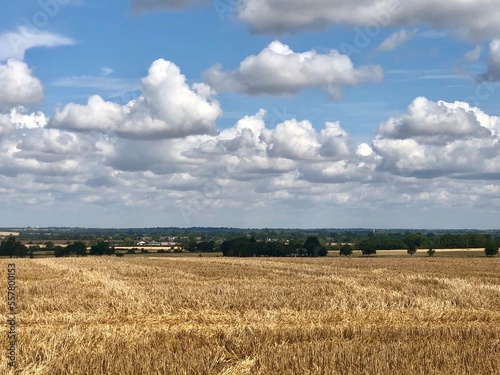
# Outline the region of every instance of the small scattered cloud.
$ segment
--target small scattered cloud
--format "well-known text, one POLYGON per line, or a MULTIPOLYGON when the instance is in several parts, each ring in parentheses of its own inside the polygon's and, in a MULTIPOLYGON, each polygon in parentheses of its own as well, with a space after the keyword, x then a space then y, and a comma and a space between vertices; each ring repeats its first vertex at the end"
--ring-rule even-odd
POLYGON ((475 48, 469 51, 465 54, 465 57, 467 61, 472 62, 479 60, 483 51, 483 47, 479 45, 478 44, 475 48))
POLYGON ((51 86, 83 89, 90 89, 94 92, 104 93, 112 97, 122 96, 130 92, 140 90, 142 87, 139 79, 129 79, 110 77, 108 75, 94 76, 78 76, 62 77, 51 82, 51 86))
POLYGON ((410 40, 413 39, 417 32, 417 30, 406 30, 402 29, 392 34, 387 38, 378 46, 377 51, 381 52, 385 52, 393 50, 402 45, 406 43, 410 40))
POLYGON ((18 60, 24 60, 25 52, 31 48, 42 47, 49 48, 72 45, 76 44, 75 40, 67 37, 45 31, 46 30, 33 29, 22 26, 13 32, 8 32, 0 35, 0 61, 4 61, 10 58, 14 58, 18 60))
POLYGON ((247 57, 236 70, 224 72, 219 65, 212 67, 204 73, 209 84, 218 91, 238 92, 253 95, 290 95, 309 87, 318 87, 328 92, 332 98, 339 97, 343 86, 356 86, 366 83, 379 82, 383 77, 383 69, 379 66, 363 66, 355 68, 351 60, 348 56, 340 54, 337 50, 333 50, 326 54, 319 54, 313 50, 300 53, 292 51, 289 46, 278 41, 274 41, 258 54, 247 57))
POLYGON ((100 74, 103 78, 104 77, 108 76, 114 72, 115 71, 111 68, 107 67, 101 67, 100 70, 100 74))

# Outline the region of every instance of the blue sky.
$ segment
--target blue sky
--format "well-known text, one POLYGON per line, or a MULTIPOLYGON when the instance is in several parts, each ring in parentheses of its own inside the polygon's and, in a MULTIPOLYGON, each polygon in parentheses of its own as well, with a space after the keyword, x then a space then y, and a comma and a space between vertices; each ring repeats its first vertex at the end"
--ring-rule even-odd
POLYGON ((3 210, 0 226, 177 226, 499 228, 493 218, 500 205, 498 181, 500 177, 500 28, 500 9, 488 0, 470 3, 441 2, 437 7, 429 0, 332 1, 224 0, 141 0, 101 2, 90 0, 44 0, 28 2, 1 1, 0 31, 0 187, 3 210))

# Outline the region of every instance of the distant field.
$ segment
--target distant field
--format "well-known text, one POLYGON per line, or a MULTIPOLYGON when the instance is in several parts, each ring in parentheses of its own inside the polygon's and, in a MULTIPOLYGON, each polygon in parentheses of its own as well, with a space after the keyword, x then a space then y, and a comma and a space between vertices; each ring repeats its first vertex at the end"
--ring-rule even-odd
MULTIPOLYGON (((379 256, 368 258, 255 258, 243 259, 183 257, 111 257, 16 259, 18 294, 18 369, 9 372, 3 349, 0 373, 61 375, 66 374, 124 375, 141 374, 493 374, 500 372, 500 258, 425 258, 418 253, 404 258, 379 256)), ((3 287, 6 295, 6 271, 9 260, 2 259, 3 287)), ((5 296, 0 308, 3 317, 8 313, 5 296)), ((7 326, 4 322, 2 337, 5 341, 7 326)))

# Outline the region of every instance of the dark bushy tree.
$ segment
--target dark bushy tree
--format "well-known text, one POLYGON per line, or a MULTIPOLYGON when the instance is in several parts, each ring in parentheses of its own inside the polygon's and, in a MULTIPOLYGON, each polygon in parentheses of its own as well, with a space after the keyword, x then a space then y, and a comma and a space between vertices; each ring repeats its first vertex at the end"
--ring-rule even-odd
POLYGON ((45 242, 45 249, 50 250, 54 250, 55 246, 53 242, 49 241, 47 242, 45 242))
POLYGON ((213 252, 215 248, 215 242, 213 241, 203 241, 199 243, 197 247, 199 251, 206 252, 213 252))
POLYGON ((95 245, 91 246, 90 253, 90 255, 99 255, 97 256, 106 255, 111 255, 115 253, 115 248, 108 242, 102 241, 98 241, 95 245))
POLYGON ((297 241, 292 241, 287 244, 277 241, 261 241, 257 242, 254 237, 244 237, 226 240, 219 246, 224 256, 236 256, 240 257, 259 256, 327 256, 327 251, 325 247, 321 245, 317 237, 312 236, 307 239, 305 244, 297 241))
POLYGON ((0 255, 4 256, 8 256, 11 258, 14 256, 21 258, 23 258, 28 255, 28 250, 26 246, 19 241, 13 236, 9 236, 6 240, 2 241, 0 245, 0 255))
POLYGON ((224 256, 229 256, 248 257, 254 255, 255 246, 256 242, 254 238, 252 242, 252 240, 245 237, 239 238, 224 241, 221 245, 221 250, 224 256))
POLYGON ((185 246, 186 248, 189 252, 193 252, 197 251, 198 247, 198 243, 197 242, 193 240, 194 241, 189 241, 187 245, 185 246))
POLYGON ((493 241, 485 247, 484 251, 486 256, 491 257, 497 255, 499 250, 498 246, 493 241))
POLYGON ((327 251, 325 247, 321 245, 320 241, 319 241, 318 237, 314 236, 309 236, 303 246, 306 250, 307 255, 310 256, 316 257, 321 256, 325 256, 327 255, 327 251))
POLYGON ((68 245, 66 248, 66 253, 68 256, 72 254, 74 254, 78 256, 86 256, 87 254, 86 250, 87 248, 86 244, 82 242, 78 241, 77 241, 72 244, 68 245))
POLYGON ((351 256, 353 251, 352 247, 348 244, 344 244, 340 249, 340 256, 351 256))
POLYGON ((408 254, 412 256, 417 252, 417 247, 415 243, 411 243, 408 245, 407 252, 408 254))
POLYGON ((66 248, 64 248, 61 246, 56 246, 53 248, 55 257, 62 257, 66 256, 66 248))
POLYGON ((362 252, 362 255, 366 256, 375 255, 377 251, 377 249, 374 243, 369 242, 366 246, 361 247, 361 243, 360 246, 360 248, 362 252))

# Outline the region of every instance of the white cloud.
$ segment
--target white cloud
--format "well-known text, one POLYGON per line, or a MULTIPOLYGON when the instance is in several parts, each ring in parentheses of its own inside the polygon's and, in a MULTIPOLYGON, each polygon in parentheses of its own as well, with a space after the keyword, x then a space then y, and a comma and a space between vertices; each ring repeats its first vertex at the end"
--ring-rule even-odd
POLYGON ((60 110, 56 110, 51 119, 50 126, 57 128, 81 131, 89 130, 110 131, 114 131, 120 123, 124 122, 126 115, 126 109, 120 105, 110 102, 106 102, 99 96, 91 96, 86 105, 82 105, 70 103, 60 110))
POLYGON ((409 175, 430 178, 442 175, 460 178, 474 178, 479 175, 500 175, 500 117, 489 116, 477 108, 471 107, 466 103, 461 102, 449 103, 443 101, 432 102, 424 98, 417 98, 408 108, 407 113, 393 118, 382 124, 379 129, 379 134, 373 142, 373 149, 382 158, 381 165, 384 169, 396 174, 409 175))
POLYGON ((52 82, 52 85, 58 87, 64 87, 96 90, 105 93, 107 93, 113 97, 125 95, 130 92, 136 91, 141 89, 140 81, 135 79, 126 79, 110 77, 104 74, 101 76, 76 76, 59 78, 52 82))
POLYGON ((439 30, 450 29, 459 35, 467 38, 474 39, 493 37, 500 35, 500 25, 497 21, 500 17, 500 8, 495 1, 460 1, 446 0, 438 2, 431 0, 410 0, 406 1, 382 0, 375 2, 360 0, 345 1, 341 0, 311 0, 307 2, 299 0, 242 0, 238 8, 238 17, 243 21, 249 24, 254 31, 264 33, 276 33, 310 29, 321 29, 330 25, 340 25, 345 24, 361 26, 371 25, 375 27, 395 27, 424 24, 439 30))
POLYGON ((500 39, 495 39, 489 43, 489 55, 487 65, 487 71, 479 77, 482 80, 493 82, 500 81, 500 39))
MULTIPOLYGON (((61 214, 106 211, 106 219, 129 217, 119 225, 149 225, 166 220, 166 225, 200 225, 279 226, 325 225, 331 219, 350 211, 351 225, 395 225, 388 215, 402 209, 412 211, 414 218, 440 212, 441 208, 466 210, 486 204, 493 212, 500 207, 496 182, 500 177, 500 120, 464 103, 433 102, 423 98, 416 98, 406 112, 381 124, 378 135, 372 144, 351 145, 348 133, 336 122, 327 122, 320 130, 307 120, 290 119, 271 127, 265 123, 265 111, 241 118, 235 125, 216 134, 192 135, 167 139, 124 139, 116 136, 114 127, 106 125, 95 113, 114 113, 106 101, 94 96, 88 105, 68 107, 67 119, 89 117, 89 123, 102 121, 100 132, 52 129, 45 127, 46 117, 40 113, 30 113, 19 107, 6 114, 0 114, 0 203, 29 203, 38 209, 61 214), (141 215, 148 213, 155 219, 145 224, 141 215), (126 215, 127 207, 134 210, 134 215, 126 215), (308 219, 303 222, 294 219, 305 215, 308 219)), ((126 107, 117 106, 119 116, 126 107)), ((340 219, 336 226, 349 225, 340 219)))
POLYGON ((419 97, 412 102, 409 106, 406 114, 392 118, 380 126, 379 130, 379 134, 385 138, 402 139, 414 138, 417 139, 425 139, 438 144, 465 137, 487 137, 491 136, 491 131, 488 127, 482 126, 478 119, 477 109, 471 108, 468 104, 459 102, 449 103, 443 101, 433 102, 423 97, 419 97))
POLYGON ((4 61, 10 58, 15 58, 18 60, 24 60, 25 52, 29 49, 39 47, 53 47, 71 45, 75 44, 74 40, 70 38, 55 34, 42 30, 32 29, 25 27, 20 27, 14 32, 10 32, 0 35, 0 61, 4 61))
POLYGON ((269 155, 276 157, 281 157, 291 159, 314 160, 319 158, 319 151, 321 146, 319 142, 317 133, 309 121, 299 121, 292 119, 277 125, 275 129, 264 131, 263 138, 268 145, 269 155))
POLYGON ((416 34, 417 30, 406 30, 402 29, 392 34, 381 43, 377 49, 378 51, 383 52, 390 51, 406 43, 413 38, 416 34))
POLYGON ((359 145, 357 149, 356 154, 360 156, 366 156, 364 157, 370 156, 373 154, 373 150, 368 144, 364 143, 363 143, 359 145))
POLYGON ((12 109, 11 108, 10 118, 10 122, 18 129, 31 129, 42 128, 46 126, 48 122, 48 118, 44 113, 39 111, 34 113, 27 113, 24 107, 17 107, 12 109))
POLYGON ((301 53, 294 52, 286 45, 278 41, 274 41, 258 54, 247 57, 240 65, 237 70, 229 72, 222 72, 220 66, 214 66, 205 72, 206 79, 216 90, 238 92, 254 95, 280 95, 293 94, 308 87, 319 87, 325 90, 333 97, 339 97, 342 86, 356 86, 364 83, 381 81, 383 74, 382 68, 378 66, 363 66, 355 68, 350 58, 333 49, 327 54, 319 54, 313 50, 301 53))
POLYGON ((34 76, 26 63, 14 59, 10 59, 4 64, 0 64, 0 110, 2 106, 12 106, 33 104, 39 102, 43 97, 43 87, 40 81, 34 76))
POLYGON ((105 101, 97 96, 91 97, 85 106, 69 104, 62 109, 56 111, 50 122, 51 127, 64 129, 113 131, 123 137, 144 139, 175 138, 195 134, 211 133, 215 131, 215 121, 221 114, 220 104, 213 98, 214 94, 210 88, 204 84, 196 83, 189 87, 186 82, 185 76, 180 73, 180 69, 173 63, 161 59, 154 62, 151 66, 147 77, 142 79, 143 93, 139 98, 130 102, 124 106, 105 101))
MULTIPOLYGON (((36 127, 32 128, 12 123, 7 132, 8 136, 0 137, 0 147, 3 151, 0 156, 0 175, 9 176, 30 175, 35 179, 45 176, 81 176, 93 169, 100 168, 94 164, 93 159, 99 158, 99 151, 95 137, 70 133, 54 129, 47 129, 43 127, 36 127)), ((37 117, 34 113, 31 117, 37 117)))
POLYGON ((103 76, 104 77, 109 75, 113 73, 115 71, 112 68, 108 67, 102 67, 100 68, 101 76, 103 76))
POLYGON ((474 62, 472 61, 477 61, 480 57, 483 51, 483 47, 479 45, 473 49, 469 51, 465 54, 465 58, 469 61, 474 62))

